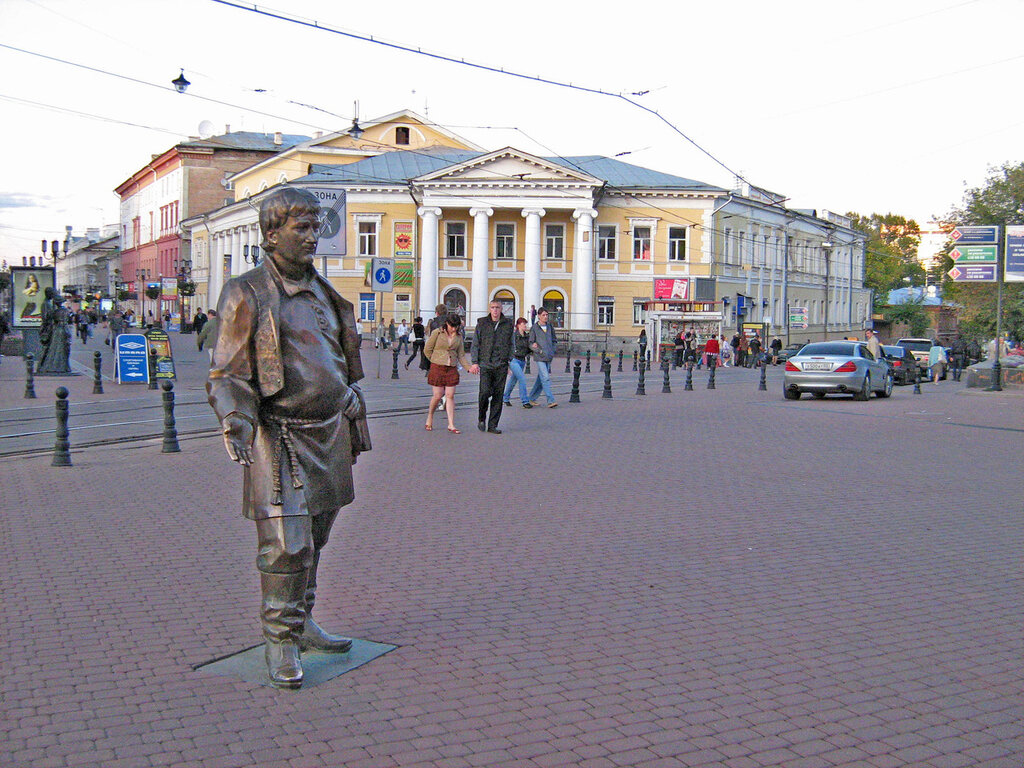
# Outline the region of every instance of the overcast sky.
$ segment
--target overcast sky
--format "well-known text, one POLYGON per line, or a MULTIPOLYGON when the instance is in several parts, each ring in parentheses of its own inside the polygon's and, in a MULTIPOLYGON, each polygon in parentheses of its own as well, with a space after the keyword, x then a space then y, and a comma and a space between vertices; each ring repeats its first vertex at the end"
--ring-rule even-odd
POLYGON ((589 88, 628 95, 658 116, 616 98, 485 72, 290 23, 207 0, 0 0, 0 103, 3 117, 0 155, 0 257, 20 265, 21 256, 38 253, 40 240, 118 221, 115 187, 146 162, 211 121, 218 128, 311 134, 350 126, 356 99, 363 121, 408 107, 489 149, 510 145, 543 156, 623 153, 623 161, 731 188, 735 174, 790 198, 790 206, 848 212, 896 212, 925 221, 959 203, 965 188, 982 184, 990 166, 1021 162, 1024 101, 1017 95, 1024 71, 1023 0, 930 0, 629 2, 618 6, 530 0, 510 4, 455 0, 341 3, 324 0, 276 0, 260 8, 459 59, 589 88), (166 89, 181 67, 192 84, 185 96, 166 89))

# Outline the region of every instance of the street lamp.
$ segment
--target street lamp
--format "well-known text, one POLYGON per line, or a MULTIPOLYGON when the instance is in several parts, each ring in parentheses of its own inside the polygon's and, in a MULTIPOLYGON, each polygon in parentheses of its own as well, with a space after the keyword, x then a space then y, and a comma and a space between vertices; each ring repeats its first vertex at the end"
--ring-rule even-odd
POLYGON ((825 294, 824 309, 824 340, 827 340, 829 324, 829 293, 830 271, 830 263, 833 244, 831 240, 827 240, 822 243, 825 265, 825 281, 824 290, 825 294))
POLYGON ((171 81, 176 91, 180 94, 184 94, 191 83, 185 77, 183 73, 183 69, 181 69, 181 73, 178 77, 171 81))
POLYGON ((257 267, 261 258, 260 253, 260 248, 256 245, 251 246, 247 245, 243 245, 243 258, 246 263, 250 263, 257 267))

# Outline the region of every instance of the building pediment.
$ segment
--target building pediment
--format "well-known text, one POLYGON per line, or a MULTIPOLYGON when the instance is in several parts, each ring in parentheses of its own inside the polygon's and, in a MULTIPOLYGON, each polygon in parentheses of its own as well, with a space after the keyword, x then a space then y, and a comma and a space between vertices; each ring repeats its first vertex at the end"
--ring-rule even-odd
POLYGON ((585 173, 524 152, 511 147, 507 147, 418 177, 412 182, 425 188, 453 184, 459 186, 476 185, 484 187, 507 186, 585 186, 596 187, 602 184, 602 180, 585 173))

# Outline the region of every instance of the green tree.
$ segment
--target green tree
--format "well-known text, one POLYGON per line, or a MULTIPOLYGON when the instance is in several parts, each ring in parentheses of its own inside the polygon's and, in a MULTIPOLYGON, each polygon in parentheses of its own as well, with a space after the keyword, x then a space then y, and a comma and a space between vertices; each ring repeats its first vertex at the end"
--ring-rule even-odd
POLYGON ((908 325, 908 334, 912 337, 924 337, 930 326, 928 318, 923 308, 923 299, 916 299, 899 304, 887 306, 883 314, 886 321, 893 324, 902 323, 908 325))
POLYGON ((889 291, 911 284, 923 285, 925 281, 925 271, 916 259, 921 238, 919 225, 915 221, 896 214, 873 214, 866 216, 848 212, 855 228, 867 236, 864 285, 873 290, 875 307, 880 308, 887 304, 889 291))
MULTIPOLYGON (((967 191, 960 206, 952 208, 947 217, 950 229, 958 225, 989 225, 1004 226, 1024 223, 1024 162, 1016 165, 1006 164, 991 168, 984 184, 967 191)), ((949 254, 954 246, 951 240, 941 257, 941 273, 944 277, 944 298, 963 306, 959 316, 961 330, 964 335, 981 339, 994 337, 996 330, 997 286, 993 283, 968 284, 955 282, 949 279, 947 274, 954 264, 949 254)), ((1024 283, 1004 283, 1003 288, 1003 331, 1016 340, 1024 340, 1024 283)))

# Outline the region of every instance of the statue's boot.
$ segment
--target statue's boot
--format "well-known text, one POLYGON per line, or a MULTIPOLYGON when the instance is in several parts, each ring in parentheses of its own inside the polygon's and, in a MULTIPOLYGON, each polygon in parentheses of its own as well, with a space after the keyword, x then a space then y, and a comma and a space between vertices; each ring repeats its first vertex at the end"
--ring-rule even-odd
POLYGON ((317 583, 317 569, 321 553, 315 552, 312 565, 308 570, 303 604, 304 608, 305 621, 302 632, 298 639, 300 647, 304 650, 315 650, 333 653, 343 653, 349 651, 352 646, 352 640, 346 637, 329 633, 320 627, 313 619, 311 614, 314 603, 317 583))
POLYGON ((303 678, 299 642, 303 630, 304 618, 303 601, 306 588, 306 572, 287 574, 260 573, 263 593, 261 616, 264 635, 266 639, 265 656, 271 682, 276 687, 293 689, 301 686, 303 678))

